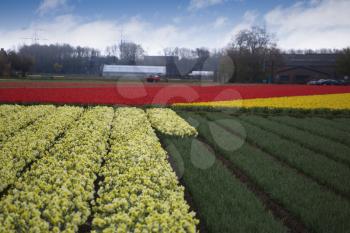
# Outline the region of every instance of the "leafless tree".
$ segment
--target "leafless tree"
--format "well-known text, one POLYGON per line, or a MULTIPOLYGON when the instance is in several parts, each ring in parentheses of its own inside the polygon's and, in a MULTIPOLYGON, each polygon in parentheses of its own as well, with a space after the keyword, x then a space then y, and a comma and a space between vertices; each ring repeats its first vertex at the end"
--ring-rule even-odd
POLYGON ((233 82, 260 82, 267 77, 269 73, 269 69, 266 67, 269 67, 271 72, 271 66, 272 68, 272 73, 277 60, 280 53, 276 47, 276 43, 273 35, 268 33, 266 29, 254 26, 250 29, 240 31, 230 44, 227 49, 227 53, 230 57, 235 67, 234 72, 230 81, 233 82))
POLYGON ((121 62, 126 65, 135 65, 137 61, 141 59, 145 52, 141 45, 139 45, 133 42, 122 42, 119 44, 120 60, 121 62))

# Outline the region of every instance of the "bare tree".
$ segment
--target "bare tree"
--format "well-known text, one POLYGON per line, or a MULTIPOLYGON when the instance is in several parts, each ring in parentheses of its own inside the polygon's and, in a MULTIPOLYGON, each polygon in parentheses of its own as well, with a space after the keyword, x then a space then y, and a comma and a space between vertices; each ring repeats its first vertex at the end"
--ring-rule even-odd
POLYGON ((121 42, 119 45, 120 59, 123 64, 128 65, 135 65, 137 61, 141 59, 145 52, 141 45, 139 45, 133 42, 121 42))
POLYGON ((197 48, 196 51, 197 57, 201 59, 207 59, 210 55, 210 53, 208 49, 204 48, 197 48))
POLYGON ((266 29, 254 26, 250 29, 240 31, 229 46, 227 50, 227 53, 231 58, 235 68, 233 75, 230 81, 233 82, 260 82, 265 79, 268 73, 267 66, 274 67, 278 56, 279 51, 276 47, 276 44, 273 35, 269 34, 266 29))
POLYGON ((202 71, 205 63, 210 56, 210 53, 208 49, 204 48, 198 48, 194 51, 196 51, 197 58, 196 59, 196 63, 193 68, 193 70, 202 71))
POLYGON ((110 45, 112 46, 107 46, 106 48, 106 52, 107 56, 114 56, 118 57, 119 53, 119 49, 118 45, 110 45))
POLYGON ((267 49, 272 46, 276 46, 273 40, 273 36, 267 32, 265 28, 261 28, 256 26, 253 26, 252 28, 248 30, 244 30, 240 31, 236 37, 234 42, 240 50, 248 50, 251 54, 255 54, 267 49))
POLYGON ((163 51, 163 55, 166 56, 178 56, 177 49, 178 48, 174 48, 166 47, 168 48, 164 48, 163 51))
POLYGON ((116 64, 118 60, 119 52, 119 47, 116 43, 115 45, 109 46, 106 48, 106 51, 107 57, 111 57, 113 61, 114 64, 116 64))
POLYGON ((166 56, 175 56, 179 57, 180 61, 182 59, 193 59, 197 57, 197 55, 198 55, 196 50, 194 50, 187 48, 181 48, 177 47, 173 48, 168 47, 163 50, 163 54, 166 56))

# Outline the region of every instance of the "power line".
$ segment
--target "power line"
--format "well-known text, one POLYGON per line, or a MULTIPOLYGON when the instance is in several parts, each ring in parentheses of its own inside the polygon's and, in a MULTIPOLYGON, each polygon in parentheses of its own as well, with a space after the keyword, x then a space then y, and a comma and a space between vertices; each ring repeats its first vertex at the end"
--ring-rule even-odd
POLYGON ((35 30, 32 35, 31 37, 25 37, 20 39, 29 40, 33 41, 32 42, 32 44, 39 44, 40 41, 45 41, 49 40, 45 38, 41 38, 39 35, 39 31, 45 31, 41 29, 35 29, 35 30))

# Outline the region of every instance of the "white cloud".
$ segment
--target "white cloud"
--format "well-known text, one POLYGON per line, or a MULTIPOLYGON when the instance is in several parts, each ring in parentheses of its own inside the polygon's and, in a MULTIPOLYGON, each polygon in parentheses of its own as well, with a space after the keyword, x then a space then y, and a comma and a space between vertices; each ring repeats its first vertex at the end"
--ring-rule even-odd
POLYGON ((189 9, 191 10, 195 10, 204 8, 215 5, 223 3, 226 0, 191 0, 190 2, 189 9))
POLYGON ((255 11, 247 11, 239 22, 231 25, 225 17, 218 17, 214 21, 199 25, 179 23, 182 19, 172 21, 159 25, 138 17, 127 18, 122 21, 81 18, 70 14, 58 16, 50 20, 40 18, 30 24, 26 29, 0 30, 0 45, 8 50, 27 41, 20 38, 29 37, 40 27, 39 36, 49 40, 40 42, 48 44, 53 43, 68 43, 75 46, 79 45, 93 47, 103 51, 108 46, 120 41, 120 33, 122 29, 125 39, 141 44, 149 54, 160 54, 165 47, 185 47, 194 48, 199 47, 220 48, 228 44, 237 33, 241 30, 247 29, 256 24, 265 25, 267 29, 275 34, 280 46, 285 49, 292 48, 341 48, 350 46, 350 21, 348 17, 348 9, 350 9, 350 0, 315 0, 310 4, 300 3, 287 8, 278 7, 272 10, 262 17, 255 11))
POLYGON ((228 20, 228 18, 226 17, 220 16, 219 18, 218 16, 213 24, 214 28, 219 28, 225 26, 228 20))
POLYGON ((272 10, 265 15, 265 18, 267 29, 275 33, 276 36, 279 40, 279 45, 283 48, 287 49, 292 48, 309 48, 313 49, 322 48, 342 48, 350 45, 350 22, 349 18, 350 0, 314 0, 309 3, 299 3, 287 8, 278 7, 272 10))
POLYGON ((67 0, 42 0, 37 10, 37 13, 40 13, 38 14, 43 15, 60 7, 62 7, 66 6, 66 4, 67 0))
POLYGON ((177 46, 193 48, 202 47, 214 48, 223 46, 221 38, 223 34, 217 33, 218 34, 208 33, 208 27, 212 27, 211 24, 199 26, 181 26, 174 24, 167 24, 160 26, 156 26, 153 24, 137 17, 130 18, 125 21, 99 20, 93 20, 87 21, 86 19, 77 17, 72 15, 63 15, 57 17, 50 21, 39 21, 32 24, 24 30, 0 31, 0 43, 5 49, 10 49, 19 44, 18 42, 28 42, 19 38, 30 36, 37 28, 42 29, 39 36, 49 40, 40 42, 47 44, 56 43, 67 43, 76 46, 87 46, 96 48, 102 51, 108 46, 120 41, 120 33, 122 29, 124 39, 141 44, 146 51, 150 54, 160 54, 164 48, 177 46))
POLYGON ((243 18, 239 24, 234 25, 232 29, 227 33, 226 34, 223 38, 224 45, 226 45, 230 43, 238 33, 242 30, 248 29, 257 24, 256 23, 256 22, 259 15, 258 14, 256 11, 246 11, 244 14, 243 18))

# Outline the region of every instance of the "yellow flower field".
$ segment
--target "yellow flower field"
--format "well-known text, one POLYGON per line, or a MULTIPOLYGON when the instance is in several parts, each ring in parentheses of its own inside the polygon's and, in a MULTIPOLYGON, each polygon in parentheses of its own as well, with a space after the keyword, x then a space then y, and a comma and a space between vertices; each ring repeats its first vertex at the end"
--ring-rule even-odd
POLYGON ((218 107, 255 108, 253 107, 280 108, 307 109, 324 109, 343 110, 350 109, 350 94, 348 93, 346 94, 336 94, 322 95, 302 96, 284 97, 266 98, 238 100, 227 101, 205 102, 194 103, 184 104, 175 104, 175 106, 197 106, 218 107))
POLYGON ((164 134, 183 137, 186 136, 195 136, 199 135, 195 128, 191 126, 175 112, 173 110, 164 108, 151 108, 153 109, 148 109, 146 112, 151 123, 153 127, 164 134))
MULTIPOLYGON (((184 188, 180 183, 168 160, 168 154, 163 148, 144 110, 140 108, 115 108, 99 106, 86 108, 69 106, 56 107, 52 105, 44 106, 5 106, 0 106, 1 125, 0 135, 0 232, 127 232, 196 232, 199 222, 185 199, 184 188), (90 227, 89 231, 82 231, 84 227, 90 227)), ((158 109, 160 117, 156 123, 157 128, 171 135, 196 134, 196 130, 171 110, 158 109)))

